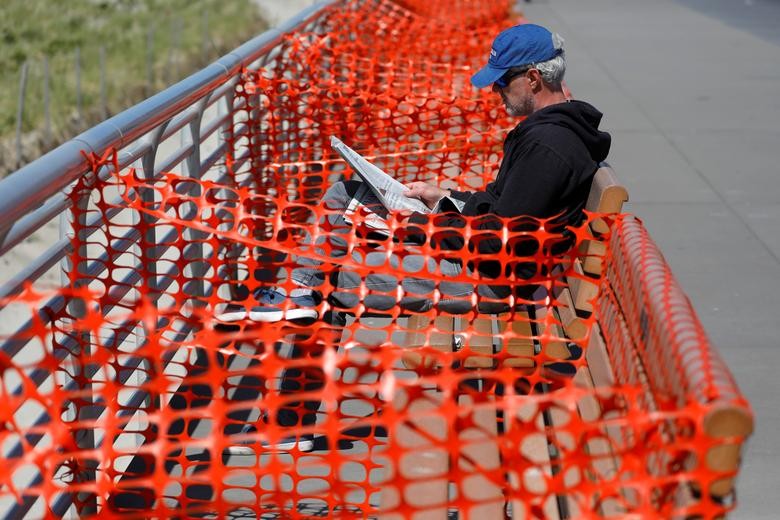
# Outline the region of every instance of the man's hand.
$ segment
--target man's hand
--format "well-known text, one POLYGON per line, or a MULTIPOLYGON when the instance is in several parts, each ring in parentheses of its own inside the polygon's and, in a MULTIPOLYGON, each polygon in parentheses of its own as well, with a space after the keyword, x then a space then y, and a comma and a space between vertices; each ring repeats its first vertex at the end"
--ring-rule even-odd
POLYGON ((417 198, 424 202, 428 207, 432 209, 440 199, 446 196, 449 196, 451 192, 448 190, 444 190, 434 185, 420 181, 416 181, 406 185, 407 189, 404 193, 404 195, 410 198, 417 198))

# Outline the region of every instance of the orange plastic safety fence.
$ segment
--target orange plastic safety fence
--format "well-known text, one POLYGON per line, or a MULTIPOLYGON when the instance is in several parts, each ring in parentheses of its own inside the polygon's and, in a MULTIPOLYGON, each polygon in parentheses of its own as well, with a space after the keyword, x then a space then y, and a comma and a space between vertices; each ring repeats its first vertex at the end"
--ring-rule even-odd
POLYGON ((328 187, 352 174, 330 147, 330 136, 336 135, 402 181, 427 180, 460 189, 484 187, 499 166, 504 135, 515 124, 489 92, 474 91, 467 80, 484 59, 494 35, 513 22, 507 1, 375 1, 335 3, 312 33, 289 35, 266 68, 245 72, 237 86, 227 157, 202 179, 169 172, 148 180, 139 170, 118 168, 113 151, 90 157, 94 170, 73 189, 73 234, 68 286, 52 294, 28 289, 8 303, 29 309, 29 327, 7 339, 0 360, 0 442, 5 470, 0 473, 0 506, 11 512, 56 516, 72 501, 79 515, 104 517, 443 518, 456 511, 463 518, 712 518, 731 511, 740 444, 750 432, 750 411, 650 237, 634 217, 592 215, 581 227, 562 232, 545 221, 500 218, 494 232, 478 227, 478 218, 463 218, 457 227, 445 227, 437 216, 413 226, 401 215, 391 215, 389 237, 372 234, 361 212, 345 227, 339 210, 321 202, 328 187), (318 320, 225 323, 219 319, 228 304, 246 312, 257 306, 258 288, 295 289, 291 276, 315 260, 318 320), (583 274, 580 252, 589 241, 603 244, 602 275, 583 274), (599 286, 592 313, 573 314, 572 297, 587 284, 599 286), (459 273, 442 272, 441 259, 460 258, 468 268, 459 273), (466 240, 460 249, 442 249, 441 239, 457 234, 466 240), (501 245, 499 253, 483 254, 474 246, 489 239, 501 245), (601 216, 609 222, 608 233, 593 233, 590 223, 601 216), (570 252, 552 255, 553 243, 571 243, 570 252), (410 248, 405 240, 422 232, 429 239, 410 248), (428 290, 414 293, 410 280, 427 280, 428 290), (462 291, 482 284, 498 291, 462 291), (96 176, 104 166, 112 175, 96 176))

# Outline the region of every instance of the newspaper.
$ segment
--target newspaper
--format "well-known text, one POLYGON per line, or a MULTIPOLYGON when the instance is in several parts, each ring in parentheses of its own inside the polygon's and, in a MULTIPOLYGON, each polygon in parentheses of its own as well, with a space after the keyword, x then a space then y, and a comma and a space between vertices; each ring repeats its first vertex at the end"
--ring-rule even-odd
POLYGON ((407 197, 402 193, 406 190, 405 185, 395 179, 368 161, 364 157, 353 150, 336 137, 331 136, 331 147, 339 153, 355 172, 368 186, 385 208, 389 211, 399 211, 408 210, 423 213, 430 213, 431 209, 420 200, 407 197))
POLYGON ((419 199, 407 197, 403 193, 407 190, 406 186, 367 160, 348 146, 335 136, 331 136, 331 146, 350 166, 376 198, 379 204, 365 204, 361 197, 356 197, 351 200, 343 215, 346 221, 352 223, 354 214, 359 211, 363 214, 363 224, 373 229, 387 234, 390 230, 385 221, 390 211, 411 211, 426 214, 439 212, 441 202, 446 199, 450 201, 449 205, 459 212, 463 208, 463 202, 446 197, 432 209, 419 199))

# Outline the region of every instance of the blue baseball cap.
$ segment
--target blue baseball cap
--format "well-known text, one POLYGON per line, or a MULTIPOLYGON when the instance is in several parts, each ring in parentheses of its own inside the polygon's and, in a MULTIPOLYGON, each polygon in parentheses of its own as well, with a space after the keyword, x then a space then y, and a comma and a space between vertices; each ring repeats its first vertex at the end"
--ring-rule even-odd
POLYGON ((486 65, 470 78, 472 83, 476 88, 483 88, 491 85, 512 67, 521 67, 546 61, 560 55, 563 51, 563 40, 559 35, 551 33, 548 29, 534 24, 523 24, 512 27, 501 32, 495 39, 493 43, 487 65, 486 65))

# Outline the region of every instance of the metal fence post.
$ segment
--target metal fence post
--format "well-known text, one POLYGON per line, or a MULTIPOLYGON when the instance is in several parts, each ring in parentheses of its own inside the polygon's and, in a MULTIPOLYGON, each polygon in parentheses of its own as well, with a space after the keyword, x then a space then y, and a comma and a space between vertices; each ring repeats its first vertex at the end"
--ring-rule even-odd
POLYGON ((169 30, 171 40, 166 58, 166 63, 164 73, 164 80, 167 86, 179 78, 179 68, 178 49, 180 42, 181 21, 178 19, 171 19, 169 30))
MULTIPOLYGON (((74 425, 72 429, 73 440, 78 448, 87 451, 94 450, 96 445, 95 431, 97 427, 96 422, 100 415, 100 408, 94 395, 90 370, 95 363, 91 358, 95 351, 92 343, 93 335, 89 332, 74 332, 74 336, 77 340, 77 347, 72 354, 73 370, 79 392, 82 396, 79 404, 74 404, 75 410, 74 425)), ((74 222, 78 227, 74 235, 78 244, 76 260, 67 264, 71 269, 86 272, 89 264, 88 221, 91 194, 95 187, 91 181, 83 186, 74 206, 74 222)), ((98 512, 97 494, 93 491, 77 492, 75 506, 79 517, 92 516, 98 512)), ((98 462, 90 458, 82 459, 74 478, 77 483, 93 483, 97 481, 98 462)), ((86 317, 87 309, 85 301, 79 297, 75 297, 67 304, 67 313, 73 321, 86 317)), ((74 288, 89 285, 89 279, 80 279, 73 283, 74 288)), ((87 174, 93 182, 97 180, 97 172, 87 174)), ((95 368, 95 376, 100 368, 95 368)))
POLYGON ((171 54, 173 58, 173 68, 174 76, 173 81, 177 81, 181 76, 179 50, 181 37, 182 25, 181 19, 176 18, 173 23, 171 54))
POLYGON ((108 118, 107 95, 107 87, 105 47, 101 46, 99 49, 100 82, 101 115, 104 120, 108 118))
POLYGON ((44 143, 46 148, 50 147, 52 142, 52 131, 50 107, 50 84, 49 65, 48 56, 43 56, 44 90, 44 143))
MULTIPOLYGON (((204 277, 208 271, 203 260, 205 258, 203 240, 208 239, 208 234, 188 227, 183 233, 185 240, 190 242, 184 250, 184 257, 191 261, 190 268, 191 282, 187 284, 185 291, 190 298, 194 307, 202 307, 206 305, 205 299, 207 290, 207 285, 204 277)), ((201 149, 202 145, 201 128, 204 113, 207 108, 208 96, 205 96, 198 104, 197 114, 189 124, 187 128, 192 144, 192 152, 184 159, 184 172, 187 177, 201 180, 201 149)), ((190 194, 193 198, 202 195, 202 186, 197 183, 190 194)), ((184 139, 184 128, 181 133, 184 139)))
POLYGON ((152 95, 154 90, 154 81, 155 83, 153 62, 154 60, 154 27, 150 26, 147 34, 146 47, 146 61, 147 83, 146 96, 148 97, 152 95))
POLYGON ((16 167, 19 168, 22 163, 22 136, 21 138, 25 99, 25 95, 28 73, 29 64, 26 60, 21 69, 19 89, 19 97, 17 111, 16 138, 16 167))
POLYGON ((82 103, 81 80, 81 66, 80 47, 76 47, 75 52, 75 71, 76 105, 78 121, 80 126, 84 120, 82 110, 82 103))
POLYGON ((208 54, 209 41, 208 26, 209 22, 208 17, 208 12, 205 8, 202 12, 201 26, 202 32, 202 58, 204 62, 208 60, 208 54))
MULTIPOLYGON (((95 186, 87 186, 83 197, 70 198, 73 183, 85 174, 86 165, 81 153, 85 148, 100 152, 110 148, 119 148, 119 169, 143 156, 140 162, 148 179, 154 173, 156 151, 170 121, 179 125, 194 103, 204 103, 198 110, 198 122, 187 119, 192 137, 197 143, 185 166, 193 176, 208 168, 228 168, 212 156, 202 157, 206 149, 198 150, 205 129, 213 124, 213 112, 228 111, 231 115, 220 128, 232 128, 242 122, 235 116, 235 89, 229 88, 222 99, 202 100, 205 93, 220 89, 246 66, 258 61, 282 41, 283 33, 271 29, 173 87, 94 127, 2 180, 3 187, 0 191, 4 219, 0 224, 0 245, 10 249, 22 237, 28 237, 44 223, 49 222, 74 202, 77 212, 70 221, 63 213, 61 224, 62 239, 70 232, 75 240, 41 254, 34 262, 52 267, 61 261, 63 286, 69 283, 68 270, 86 274, 83 278, 74 278, 76 286, 108 271, 103 259, 96 257, 95 250, 87 251, 93 243, 100 249, 91 234, 100 232, 101 221, 95 218, 94 205, 87 194, 95 186), (152 150, 147 150, 146 139, 152 140, 152 150)), ((96 475, 103 477, 100 445, 115 442, 116 438, 95 436, 105 425, 98 421, 99 414, 107 410, 97 388, 102 377, 108 377, 101 359, 95 355, 101 349, 132 340, 127 338, 130 329, 120 329, 106 339, 93 332, 78 333, 66 340, 67 358, 72 361, 68 391, 75 391, 79 403, 68 407, 66 417, 75 441, 74 457, 79 463, 70 483, 78 485, 78 490, 57 484, 57 491, 51 503, 46 504, 46 497, 38 493, 40 479, 45 478, 45 471, 25 489, 23 501, 13 506, 10 517, 21 518, 33 507, 48 507, 56 515, 90 516, 103 513, 104 502, 96 494, 96 475), (74 501, 78 504, 76 514, 69 510, 74 501)), ((127 287, 115 295, 120 298, 145 284, 150 297, 156 301, 168 288, 165 271, 161 269, 159 253, 170 246, 161 236, 168 228, 154 225, 154 218, 133 218, 134 233, 128 233, 116 243, 116 255, 133 247, 124 241, 135 241, 138 248, 137 261, 145 266, 142 282, 129 274, 115 286, 127 287)), ((143 383, 157 380, 172 358, 158 360, 146 358, 142 361, 128 360, 127 368, 135 371, 138 389, 127 399, 137 404, 145 399, 150 414, 160 408, 162 397, 153 385, 143 383)), ((93 309, 94 302, 78 299, 72 301, 59 295, 46 303, 66 318, 77 319, 93 309)), ((76 106, 79 123, 82 127, 89 114, 83 112, 85 99, 81 89, 81 52, 79 47, 66 59, 74 65, 76 106)), ((204 276, 203 265, 194 265, 192 292, 196 297, 216 288, 204 276)), ((44 437, 33 429, 15 442, 26 454, 44 437)), ((29 65, 25 62, 18 119, 20 130, 29 65)), ((180 163, 187 143, 183 143, 166 161, 166 168, 180 163)), ((204 254, 196 251, 205 244, 195 243, 190 258, 203 258, 209 251, 207 244, 204 254)), ((148 57, 154 57, 153 28, 148 33, 148 57)), ((148 63, 149 89, 154 88, 154 68, 151 59, 148 63)), ((224 142, 225 136, 213 128, 208 139, 224 142)), ((137 346, 145 341, 142 329, 137 336, 135 354, 142 355, 137 346)), ((141 191, 145 197, 140 203, 154 203, 154 194, 141 191)), ((108 303, 95 308, 107 314, 115 305, 108 303)), ((178 331, 182 338, 193 331, 189 324, 178 331)), ((24 269, 19 273, 32 282, 39 279, 39 274, 25 275, 24 269)), ((123 478, 142 473, 117 469, 123 478)), ((130 417, 137 405, 122 411, 121 418, 130 417)), ((56 316, 39 313, 47 326, 56 316)), ((53 409, 47 409, 37 414, 44 422, 53 409)), ((147 419, 137 412, 139 424, 146 424, 147 419)), ((150 434, 158 431, 154 422, 148 426, 150 434)), ((115 434, 132 433, 120 426, 115 434)), ((196 242, 199 235, 192 233, 190 242, 196 242)), ((143 438, 142 445, 154 441, 149 438, 143 438)), ((53 85, 49 76, 49 97, 53 85)), ((245 158, 236 168, 246 164, 245 158)))

